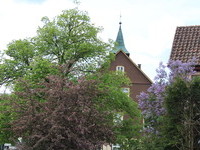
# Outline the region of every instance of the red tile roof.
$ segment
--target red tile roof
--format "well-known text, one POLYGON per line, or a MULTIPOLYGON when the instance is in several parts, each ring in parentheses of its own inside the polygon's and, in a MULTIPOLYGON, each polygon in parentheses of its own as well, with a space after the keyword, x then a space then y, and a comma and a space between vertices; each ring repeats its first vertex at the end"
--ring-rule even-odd
POLYGON ((177 27, 173 42, 172 49, 170 57, 170 60, 180 60, 183 62, 187 62, 193 58, 195 57, 198 60, 198 64, 200 64, 200 25, 196 26, 183 26, 177 27))

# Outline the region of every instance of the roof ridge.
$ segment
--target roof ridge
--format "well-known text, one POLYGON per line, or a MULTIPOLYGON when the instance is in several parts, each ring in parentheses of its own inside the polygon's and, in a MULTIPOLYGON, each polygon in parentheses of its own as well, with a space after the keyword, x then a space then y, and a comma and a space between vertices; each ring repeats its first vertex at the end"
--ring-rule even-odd
POLYGON ((189 26, 186 25, 184 26, 177 26, 177 28, 180 27, 199 27, 200 25, 187 25, 189 26))

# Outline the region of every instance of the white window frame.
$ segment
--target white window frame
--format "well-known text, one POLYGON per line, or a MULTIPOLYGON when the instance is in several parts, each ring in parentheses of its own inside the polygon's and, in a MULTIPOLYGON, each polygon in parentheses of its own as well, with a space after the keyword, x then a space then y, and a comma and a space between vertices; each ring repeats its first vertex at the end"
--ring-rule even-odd
POLYGON ((114 120, 113 120, 115 124, 121 124, 124 118, 124 117, 123 113, 115 113, 114 116, 114 120))
POLYGON ((123 91, 126 95, 127 94, 128 97, 130 97, 130 88, 122 88, 122 93, 123 91))
POLYGON ((123 66, 116 66, 116 71, 125 72, 125 67, 123 66))
POLYGON ((121 113, 117 113, 116 116, 117 119, 121 121, 119 122, 123 121, 123 114, 121 113))
POLYGON ((112 150, 120 150, 120 145, 118 144, 114 145, 112 145, 112 150))

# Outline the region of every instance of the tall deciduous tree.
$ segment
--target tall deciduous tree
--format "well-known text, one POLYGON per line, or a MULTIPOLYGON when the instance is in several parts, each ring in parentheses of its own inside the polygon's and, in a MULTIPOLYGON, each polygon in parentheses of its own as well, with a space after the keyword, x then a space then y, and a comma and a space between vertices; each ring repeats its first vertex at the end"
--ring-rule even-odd
POLYGON ((6 94, 1 94, 0 97, 0 145, 11 141, 9 138, 13 136, 13 132, 10 130, 11 126, 9 123, 14 119, 14 115, 12 113, 12 107, 9 99, 10 99, 11 96, 6 94))
POLYGON ((39 88, 32 90, 27 87, 27 90, 16 94, 19 96, 16 101, 20 99, 21 103, 16 103, 17 109, 20 113, 19 114, 18 119, 13 122, 13 130, 15 134, 15 137, 22 137, 23 141, 22 149, 43 150, 63 149, 64 150, 76 150, 80 149, 85 150, 91 149, 96 149, 103 144, 107 142, 111 142, 113 139, 112 125, 113 123, 110 117, 112 113, 108 111, 101 111, 99 107, 104 107, 105 104, 101 104, 97 102, 98 96, 104 94, 96 88, 96 84, 97 85, 96 81, 79 80, 78 83, 74 83, 56 76, 49 77, 49 82, 43 83, 44 88, 39 88), (40 102, 38 98, 41 100, 40 102))
POLYGON ((128 79, 123 75, 107 71, 110 62, 113 55, 108 53, 111 49, 111 44, 103 42, 97 35, 102 29, 94 26, 90 21, 88 14, 75 8, 65 11, 60 15, 51 20, 47 16, 42 19, 44 25, 38 29, 37 35, 29 40, 17 40, 9 44, 6 52, 7 56, 0 66, 0 84, 13 83, 13 93, 15 96, 11 98, 13 100, 13 106, 11 114, 15 115, 14 120, 10 126, 14 134, 13 138, 22 137, 23 141, 22 149, 44 150, 49 149, 85 150, 90 149, 95 149, 104 143, 115 143, 124 144, 125 140, 138 136, 135 131, 139 131, 139 111, 135 102, 134 102, 121 91, 122 86, 128 85, 128 79), (112 120, 117 119, 115 114, 120 113, 131 116, 129 121, 122 121, 117 124, 112 120), (137 127, 131 128, 133 122, 137 127), (120 141, 120 136, 124 139, 120 141), (129 132, 131 134, 125 135, 129 132))
POLYGON ((111 44, 105 43, 98 37, 98 33, 101 31, 101 27, 95 27, 91 22, 87 12, 81 11, 76 8, 74 9, 66 10, 61 14, 56 17, 52 20, 47 17, 43 17, 43 26, 38 28, 36 36, 32 38, 28 39, 20 40, 16 40, 10 43, 7 50, 5 50, 5 56, 2 61, 0 65, 0 84, 12 83, 17 79, 23 77, 27 75, 31 75, 35 70, 31 71, 35 62, 42 59, 51 63, 59 65, 63 65, 67 71, 63 72, 66 76, 70 73, 73 76, 79 76, 86 73, 90 73, 94 71, 102 65, 108 57, 109 51, 111 48, 111 44))
POLYGON ((55 18, 51 21, 48 17, 45 17, 41 20, 44 22, 44 26, 40 27, 37 32, 38 34, 36 41, 38 42, 38 46, 39 50, 43 53, 43 55, 47 56, 55 60, 60 64, 64 64, 69 63, 69 60, 78 61, 82 59, 87 61, 87 58, 105 56, 105 49, 108 45, 100 40, 97 35, 101 30, 98 26, 98 28, 91 24, 90 19, 86 12, 81 11, 77 9, 73 9, 69 10, 63 11, 63 13, 55 18))
POLYGON ((200 79, 195 79, 189 82, 184 81, 183 79, 177 78, 175 82, 167 88, 166 93, 165 103, 166 105, 166 110, 167 112, 165 117, 166 121, 166 124, 164 134, 167 138, 170 144, 171 148, 178 149, 198 149, 200 148, 199 144, 200 130, 199 125, 200 127, 199 115, 200 111, 199 106, 200 108, 200 102, 199 104, 200 97, 199 92, 200 94, 200 79))
POLYGON ((71 9, 65 11, 60 15, 51 20, 47 17, 43 17, 42 21, 43 21, 44 25, 38 29, 37 33, 37 37, 35 39, 36 45, 41 55, 60 65, 65 65, 66 70, 65 74, 79 74, 79 75, 94 71, 99 68, 108 56, 107 54, 111 48, 111 45, 104 42, 98 37, 98 33, 102 31, 100 27, 95 27, 91 22, 87 12, 81 11, 77 9, 71 9))
MULTIPOLYGON (((42 87, 33 89, 29 87, 28 83, 21 82, 26 90, 22 92, 16 92, 17 97, 14 100, 14 109, 17 113, 17 119, 12 124, 12 129, 16 138, 18 137, 22 137, 23 141, 21 149, 30 149, 34 150, 39 149, 43 150, 50 149, 48 150, 59 149, 73 150, 82 149, 80 150, 96 149, 107 143, 114 143, 116 138, 121 135, 127 135, 125 134, 115 132, 117 127, 123 129, 123 121, 119 124, 117 124, 113 121, 116 113, 121 112, 130 116, 133 123, 135 122, 135 126, 139 126, 136 120, 139 116, 137 105, 131 100, 120 90, 121 86, 125 84, 127 80, 118 80, 114 82, 106 80, 109 75, 104 76, 105 74, 98 79, 94 80, 79 79, 77 82, 70 81, 69 79, 58 76, 50 76, 48 82, 41 83, 42 87)), ((132 132, 131 137, 137 136, 131 128, 127 131, 132 132)), ((134 126, 132 124, 128 126, 124 125, 125 127, 134 126)), ((119 75, 114 75, 119 79, 120 79, 119 75)))
POLYGON ((8 48, 9 49, 5 50, 5 55, 4 53, 5 58, 2 58, 0 66, 0 85, 12 83, 17 79, 26 75, 28 70, 32 69, 30 67, 31 64, 34 60, 34 56, 36 55, 36 51, 34 45, 31 41, 30 39, 25 39, 23 40, 15 40, 8 44, 8 48))

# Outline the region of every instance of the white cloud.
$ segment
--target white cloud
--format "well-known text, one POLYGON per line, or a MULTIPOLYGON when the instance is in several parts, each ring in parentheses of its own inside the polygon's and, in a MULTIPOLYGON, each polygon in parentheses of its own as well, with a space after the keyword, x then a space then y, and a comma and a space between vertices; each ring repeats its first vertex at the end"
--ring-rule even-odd
POLYGON ((41 25, 41 18, 44 16, 53 17, 61 13, 62 10, 72 8, 74 7, 73 3, 69 1, 63 0, 48 0, 40 4, 34 3, 16 3, 16 1, 12 0, 1 1, 0 4, 0 17, 1 23, 0 34, 1 32, 0 39, 0 46, 1 50, 6 48, 6 44, 7 44, 13 40, 23 38, 34 36, 39 25, 41 25))

